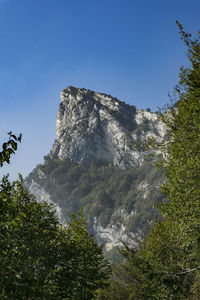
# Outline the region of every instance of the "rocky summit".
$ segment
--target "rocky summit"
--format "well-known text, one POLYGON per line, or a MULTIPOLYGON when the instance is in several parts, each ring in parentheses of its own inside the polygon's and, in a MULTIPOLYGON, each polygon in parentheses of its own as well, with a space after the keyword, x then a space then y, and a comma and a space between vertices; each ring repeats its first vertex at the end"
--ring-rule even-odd
POLYGON ((81 164, 88 165, 92 159, 99 159, 110 163, 121 168, 128 168, 132 166, 140 166, 144 157, 144 152, 136 150, 133 143, 139 139, 145 141, 150 135, 160 140, 164 137, 165 130, 162 124, 157 118, 157 114, 146 110, 136 110, 135 106, 127 104, 109 95, 99 93, 84 89, 75 88, 70 86, 65 89, 61 92, 61 100, 56 125, 56 129, 57 137, 52 150, 52 155, 60 159, 68 157, 73 162, 81 164))
POLYGON ((166 133, 165 127, 158 118, 157 113, 151 112, 150 109, 144 110, 138 109, 134 106, 125 103, 112 96, 81 88, 69 86, 61 92, 61 101, 59 108, 56 125, 57 136, 49 155, 44 157, 44 163, 37 166, 25 180, 26 185, 39 201, 44 200, 51 201, 56 205, 58 214, 62 221, 69 217, 70 212, 76 212, 82 207, 89 224, 90 231, 95 234, 99 242, 103 243, 108 250, 119 244, 124 240, 132 239, 146 231, 152 223, 153 217, 157 212, 153 207, 154 203, 162 200, 163 196, 159 190, 159 186, 163 176, 154 166, 152 159, 146 157, 146 153, 143 147, 136 147, 137 142, 145 142, 150 136, 161 142, 164 138, 166 133))

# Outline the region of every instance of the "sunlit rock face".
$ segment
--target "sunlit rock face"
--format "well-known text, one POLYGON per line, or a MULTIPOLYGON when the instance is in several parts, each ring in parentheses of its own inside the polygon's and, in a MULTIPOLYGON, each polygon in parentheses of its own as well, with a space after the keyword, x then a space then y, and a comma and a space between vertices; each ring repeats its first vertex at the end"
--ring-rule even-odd
POLYGON ((139 166, 143 162, 144 152, 136 149, 134 142, 139 139, 145 141, 148 137, 152 136, 157 139, 161 140, 165 134, 165 129, 162 123, 158 119, 157 114, 146 110, 136 110, 135 106, 124 103, 109 95, 98 93, 89 90, 70 87, 68 87, 61 92, 61 101, 57 118, 56 127, 57 137, 52 150, 52 156, 62 159, 68 157, 74 162, 86 165, 93 159, 100 159, 104 161, 109 162, 123 169, 132 166, 139 166))

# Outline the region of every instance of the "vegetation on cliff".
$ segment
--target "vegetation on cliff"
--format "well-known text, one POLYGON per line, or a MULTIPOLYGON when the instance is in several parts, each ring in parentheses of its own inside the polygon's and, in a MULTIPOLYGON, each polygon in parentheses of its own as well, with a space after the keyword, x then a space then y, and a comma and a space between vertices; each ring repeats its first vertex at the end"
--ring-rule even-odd
POLYGON ((163 196, 158 187, 161 182, 162 176, 161 172, 157 171, 152 161, 146 161, 140 168, 133 167, 126 170, 121 169, 110 164, 106 164, 101 161, 93 160, 87 168, 80 165, 72 163, 69 159, 58 160, 47 156, 44 164, 38 166, 29 176, 25 181, 30 187, 32 179, 45 189, 53 201, 61 207, 64 217, 67 218, 71 212, 77 212, 81 206, 85 214, 92 227, 95 217, 99 225, 105 227, 111 224, 116 225, 121 222, 126 226, 127 233, 131 232, 136 233, 143 230, 147 231, 153 219, 157 212, 153 204, 162 200, 163 196), (129 218, 120 218, 120 210, 125 212, 129 218), (134 211, 134 214, 130 214, 134 211))

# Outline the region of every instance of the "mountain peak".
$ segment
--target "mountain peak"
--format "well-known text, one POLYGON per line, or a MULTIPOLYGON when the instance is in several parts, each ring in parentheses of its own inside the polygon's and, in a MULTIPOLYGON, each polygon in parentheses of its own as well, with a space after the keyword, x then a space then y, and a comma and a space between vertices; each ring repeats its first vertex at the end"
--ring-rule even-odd
POLYGON ((71 212, 76 212, 81 205, 88 220, 90 229, 96 236, 98 241, 105 244, 107 250, 117 245, 121 245, 121 240, 127 241, 130 236, 141 236, 141 232, 150 226, 156 212, 152 205, 154 201, 159 202, 163 196, 156 190, 163 176, 155 171, 152 161, 144 161, 145 151, 136 149, 135 142, 139 139, 143 141, 152 136, 159 140, 163 140, 166 128, 159 120, 157 114, 147 110, 137 110, 135 106, 127 104, 109 95, 81 88, 69 86, 61 92, 61 101, 59 108, 56 125, 57 136, 50 155, 46 156, 44 164, 37 166, 26 180, 27 187, 36 197, 40 201, 45 199, 56 204, 58 214, 62 219, 68 218, 71 212))
POLYGON ((162 125, 158 120, 156 114, 149 111, 136 110, 135 106, 127 104, 109 95, 92 91, 87 89, 69 86, 61 92, 61 101, 57 118, 56 129, 57 137, 52 150, 52 155, 60 159, 68 157, 75 163, 86 165, 93 159, 99 159, 112 164, 121 168, 128 168, 132 166, 137 166, 141 165, 144 156, 144 152, 134 149, 133 143, 139 138, 145 141, 148 136, 153 136, 157 138, 162 138, 164 134, 164 130, 162 125))
POLYGON ((92 99, 90 98, 96 99, 96 101, 106 100, 112 102, 116 102, 114 101, 121 103, 122 105, 126 105, 126 104, 115 97, 113 97, 110 95, 103 93, 99 92, 95 92, 89 89, 75 87, 73 86, 69 86, 67 87, 61 91, 61 102, 64 97, 66 99, 67 96, 72 96, 79 99, 79 97, 83 97, 87 100, 92 99))

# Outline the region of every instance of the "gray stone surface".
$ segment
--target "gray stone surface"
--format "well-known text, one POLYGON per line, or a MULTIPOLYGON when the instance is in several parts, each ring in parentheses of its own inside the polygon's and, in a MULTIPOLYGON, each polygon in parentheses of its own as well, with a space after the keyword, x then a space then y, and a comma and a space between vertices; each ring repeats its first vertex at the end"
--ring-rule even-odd
POLYGON ((165 129, 162 123, 158 119, 157 114, 146 110, 136 110, 135 106, 128 105, 111 96, 84 89, 80 89, 72 87, 68 87, 61 92, 61 101, 57 118, 56 127, 57 136, 52 151, 52 155, 60 158, 60 159, 68 157, 74 162, 87 165, 91 159, 97 158, 107 162, 110 162, 121 168, 128 168, 131 166, 139 166, 143 162, 144 152, 135 149, 134 142, 140 138, 143 142, 149 137, 154 137, 160 140, 165 136, 165 129))

